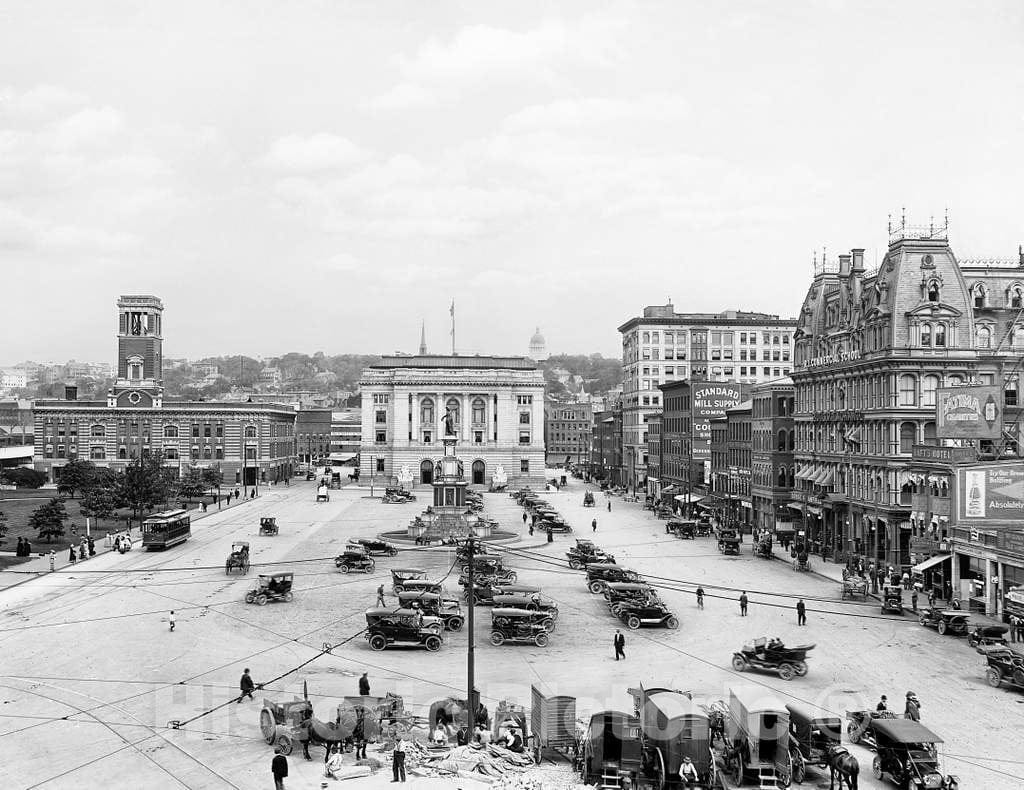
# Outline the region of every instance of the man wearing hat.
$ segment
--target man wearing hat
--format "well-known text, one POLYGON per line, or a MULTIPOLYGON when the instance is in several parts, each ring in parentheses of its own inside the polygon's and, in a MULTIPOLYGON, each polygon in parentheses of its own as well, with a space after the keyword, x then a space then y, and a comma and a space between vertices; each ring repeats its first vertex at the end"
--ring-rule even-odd
POLYGON ((882 695, 879 702, 876 706, 876 711, 883 712, 888 710, 887 701, 887 695, 882 695))
POLYGON ((920 703, 914 692, 908 691, 906 695, 906 704, 904 716, 906 719, 914 721, 920 721, 920 703))
POLYGON ((699 778, 697 770, 689 756, 685 756, 679 770, 680 779, 684 787, 688 788, 697 786, 699 783, 699 778))

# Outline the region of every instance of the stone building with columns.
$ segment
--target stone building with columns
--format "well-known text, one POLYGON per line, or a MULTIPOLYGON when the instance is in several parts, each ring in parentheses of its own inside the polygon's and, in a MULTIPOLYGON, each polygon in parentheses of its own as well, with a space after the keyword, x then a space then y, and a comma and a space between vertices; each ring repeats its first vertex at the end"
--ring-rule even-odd
POLYGON ((443 453, 442 441, 446 415, 451 415, 458 441, 455 452, 464 464, 467 480, 473 486, 489 486, 495 474, 505 474, 509 487, 543 482, 545 458, 544 429, 544 381, 542 371, 527 357, 420 355, 416 356, 388 356, 363 371, 360 382, 362 409, 360 464, 362 479, 368 482, 370 475, 397 483, 405 470, 410 473, 412 485, 431 485, 435 469, 443 453))

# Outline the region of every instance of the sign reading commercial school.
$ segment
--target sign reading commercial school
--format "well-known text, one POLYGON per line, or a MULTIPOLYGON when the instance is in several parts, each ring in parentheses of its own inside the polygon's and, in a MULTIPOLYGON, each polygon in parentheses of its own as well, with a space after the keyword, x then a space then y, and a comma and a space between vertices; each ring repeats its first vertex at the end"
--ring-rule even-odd
POLYGON ((942 438, 971 439, 999 439, 1002 431, 1002 392, 998 386, 971 386, 937 389, 936 394, 936 407, 937 437, 942 438))
POLYGON ((1024 516, 1024 461, 1001 461, 993 464, 975 464, 958 468, 956 493, 958 522, 974 525, 982 525, 1010 521, 1019 522, 1024 516))
POLYGON ((739 404, 741 400, 741 392, 739 384, 717 383, 705 383, 695 382, 691 387, 693 427, 692 456, 696 459, 710 459, 711 431, 710 421, 716 417, 724 416, 727 409, 739 404))

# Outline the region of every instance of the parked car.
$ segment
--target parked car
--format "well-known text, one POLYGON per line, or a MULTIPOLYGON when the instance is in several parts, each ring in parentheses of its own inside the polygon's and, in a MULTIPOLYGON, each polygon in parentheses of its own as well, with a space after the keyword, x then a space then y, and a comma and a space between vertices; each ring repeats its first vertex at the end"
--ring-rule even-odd
POLYGON ((936 628, 939 634, 967 635, 969 627, 969 615, 958 610, 947 610, 937 607, 930 607, 922 610, 919 615, 919 621, 921 625, 936 628))
POLYGON ((380 651, 392 645, 413 646, 423 647, 432 652, 439 650, 444 643, 435 624, 425 625, 426 620, 422 614, 409 609, 395 609, 380 608, 368 610, 365 614, 367 625, 366 637, 372 650, 380 651))

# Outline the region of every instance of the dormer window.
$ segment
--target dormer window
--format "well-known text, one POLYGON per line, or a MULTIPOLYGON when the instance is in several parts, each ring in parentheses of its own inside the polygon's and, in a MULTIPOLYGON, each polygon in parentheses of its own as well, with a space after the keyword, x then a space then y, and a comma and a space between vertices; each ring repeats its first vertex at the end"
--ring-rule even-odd
POLYGON ((934 281, 928 285, 927 298, 929 302, 940 302, 940 292, 938 283, 934 281))
POLYGON ((973 289, 973 300, 975 308, 982 308, 986 306, 986 291, 984 285, 978 282, 973 289))
POLYGON ((976 345, 979 348, 987 349, 991 347, 991 329, 986 326, 979 326, 976 331, 976 336, 977 340, 976 345))
POLYGON ((1024 308, 1024 290, 1020 285, 1016 285, 1010 288, 1009 297, 1010 307, 1019 309, 1024 308))

